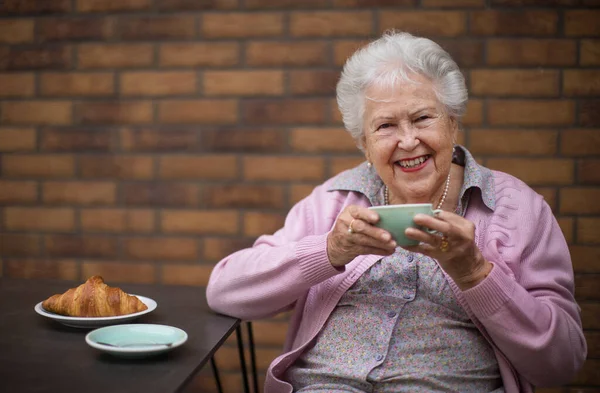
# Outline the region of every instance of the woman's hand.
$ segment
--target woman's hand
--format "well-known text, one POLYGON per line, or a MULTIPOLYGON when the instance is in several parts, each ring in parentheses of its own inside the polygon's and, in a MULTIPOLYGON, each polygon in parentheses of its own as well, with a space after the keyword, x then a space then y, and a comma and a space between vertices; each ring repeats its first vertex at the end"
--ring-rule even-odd
POLYGON ((407 250, 421 253, 437 260, 446 273, 452 278, 461 290, 465 290, 475 286, 485 279, 494 266, 485 259, 475 244, 475 224, 456 214, 446 211, 442 211, 433 217, 428 215, 420 214, 414 216, 414 223, 438 232, 433 234, 414 228, 406 228, 405 235, 409 238, 422 242, 416 246, 406 247, 407 250))
POLYGON ((329 234, 327 240, 327 251, 330 263, 336 267, 344 266, 358 256, 370 254, 386 256, 394 253, 396 243, 388 232, 373 225, 380 219, 377 213, 366 208, 353 205, 345 208, 336 220, 333 230, 329 234))

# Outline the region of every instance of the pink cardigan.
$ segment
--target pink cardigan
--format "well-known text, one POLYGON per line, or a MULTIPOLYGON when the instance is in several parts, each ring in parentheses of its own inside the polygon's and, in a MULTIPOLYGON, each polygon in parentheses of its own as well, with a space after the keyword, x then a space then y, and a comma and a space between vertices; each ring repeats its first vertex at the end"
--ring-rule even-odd
MULTIPOLYGON (((495 207, 493 211, 484 204, 480 197, 472 197, 465 217, 476 224, 476 241, 485 258, 495 264, 491 274, 476 287, 463 292, 447 277, 459 302, 493 347, 498 361, 506 393, 533 392, 533 386, 554 386, 568 383, 583 364, 587 350, 579 314, 580 310, 574 299, 574 278, 569 252, 563 235, 549 207, 541 197, 521 181, 507 174, 494 171, 495 207)), ((284 353, 273 361, 267 372, 264 393, 292 392, 291 385, 281 380, 284 373, 319 332, 342 295, 380 256, 367 255, 358 257, 343 269, 337 270, 329 263, 326 250, 326 238, 340 212, 348 205, 371 206, 365 195, 354 192, 326 191, 333 178, 315 189, 311 195, 293 207, 287 217, 283 228, 272 235, 260 236, 253 247, 239 251, 223 259, 214 268, 207 289, 207 297, 210 307, 217 312, 249 320, 269 317, 294 307, 295 311, 291 319, 284 353)))

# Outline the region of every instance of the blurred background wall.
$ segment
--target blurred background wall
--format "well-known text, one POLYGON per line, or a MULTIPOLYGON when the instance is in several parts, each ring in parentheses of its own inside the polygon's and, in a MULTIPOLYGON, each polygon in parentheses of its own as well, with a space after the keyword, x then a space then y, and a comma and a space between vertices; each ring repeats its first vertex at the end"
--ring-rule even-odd
MULTIPOLYGON (((435 39, 452 54, 465 73, 471 96, 461 140, 483 164, 518 176, 542 194, 553 209, 570 245, 576 274, 576 285, 590 351, 588 362, 571 387, 538 390, 547 393, 588 393, 600 391, 600 144, 600 12, 598 0, 22 0, 2 0, 0 8, 0 274, 6 277, 69 279, 82 281, 93 274, 102 274, 109 283, 154 283, 204 286, 215 261, 249 244, 259 235, 279 229, 289 208, 325 179, 363 160, 343 128, 334 98, 335 85, 344 60, 362 43, 393 27, 435 39)), ((281 349, 286 329, 286 314, 254 324, 261 375, 281 349)), ((240 390, 236 347, 232 341, 216 355, 228 393, 240 390)), ((210 373, 202 372, 187 390, 211 392, 215 387, 210 373)))

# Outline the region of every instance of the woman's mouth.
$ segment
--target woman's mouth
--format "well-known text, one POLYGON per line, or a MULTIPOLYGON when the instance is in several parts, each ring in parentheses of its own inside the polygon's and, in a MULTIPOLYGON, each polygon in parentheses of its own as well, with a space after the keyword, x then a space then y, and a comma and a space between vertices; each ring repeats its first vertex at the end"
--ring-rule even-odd
POLYGON ((432 156, 429 155, 425 155, 421 156, 409 159, 401 160, 399 160, 395 163, 397 164, 405 171, 412 171, 417 170, 424 166, 426 161, 432 156))

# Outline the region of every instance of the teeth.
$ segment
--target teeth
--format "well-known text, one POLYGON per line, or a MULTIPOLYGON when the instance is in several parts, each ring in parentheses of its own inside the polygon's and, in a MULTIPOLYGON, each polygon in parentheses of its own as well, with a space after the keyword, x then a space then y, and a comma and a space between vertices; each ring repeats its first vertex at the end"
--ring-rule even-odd
POLYGON ((405 168, 410 168, 419 165, 424 162, 427 158, 426 156, 423 156, 416 159, 400 161, 399 162, 400 165, 405 168))

